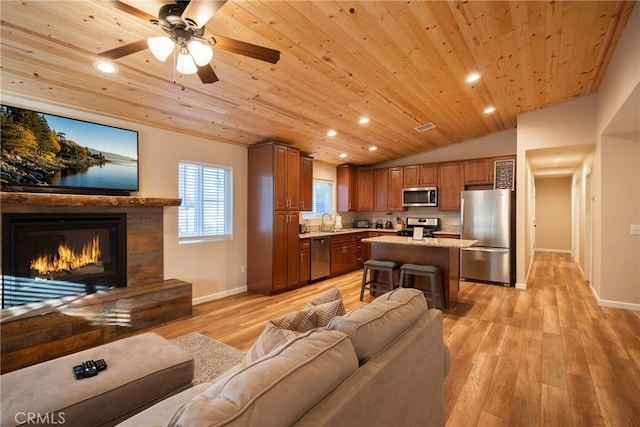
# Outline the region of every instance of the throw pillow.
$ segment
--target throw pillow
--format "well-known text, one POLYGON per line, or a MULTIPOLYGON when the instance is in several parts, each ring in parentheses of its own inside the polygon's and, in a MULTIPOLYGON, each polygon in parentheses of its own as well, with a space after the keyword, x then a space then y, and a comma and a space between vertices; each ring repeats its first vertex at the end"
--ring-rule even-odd
POLYGON ((316 313, 307 311, 295 311, 279 318, 269 320, 264 330, 254 343, 247 353, 241 365, 245 366, 259 359, 280 345, 294 338, 302 333, 310 330, 315 327, 316 319, 316 313))
POLYGON ((311 312, 316 314, 316 327, 326 327, 331 320, 335 317, 344 315, 346 311, 340 292, 338 288, 332 288, 313 298, 306 306, 305 311, 311 312))
POLYGON ((273 350, 283 344, 295 338, 303 333, 302 332, 279 328, 269 321, 263 331, 254 343, 247 353, 244 359, 241 363, 242 366, 246 366, 260 359, 273 350))

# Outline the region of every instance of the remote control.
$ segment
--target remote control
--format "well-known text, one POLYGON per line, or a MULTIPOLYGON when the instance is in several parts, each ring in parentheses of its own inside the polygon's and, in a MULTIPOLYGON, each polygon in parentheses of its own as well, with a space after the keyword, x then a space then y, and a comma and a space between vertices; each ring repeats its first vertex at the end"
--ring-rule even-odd
POLYGON ((96 365, 94 361, 90 360, 83 363, 85 377, 90 377, 94 376, 98 374, 98 370, 96 365))
POLYGON ((107 369, 107 365, 104 359, 100 359, 96 361, 95 362, 96 366, 98 371, 102 371, 106 369, 107 369))
POLYGON ((81 365, 77 365, 73 367, 74 376, 76 380, 79 380, 85 378, 84 371, 84 367, 81 365))

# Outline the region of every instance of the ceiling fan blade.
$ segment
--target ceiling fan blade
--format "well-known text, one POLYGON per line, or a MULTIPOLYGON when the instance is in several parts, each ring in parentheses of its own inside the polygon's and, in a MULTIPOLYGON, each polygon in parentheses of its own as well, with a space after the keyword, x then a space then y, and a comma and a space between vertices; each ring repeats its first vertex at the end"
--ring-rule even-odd
POLYGON ((119 10, 127 13, 138 18, 148 21, 157 20, 156 17, 118 0, 101 0, 104 2, 110 4, 115 8, 119 10))
POLYGON ((129 43, 107 51, 97 54, 101 57, 113 60, 144 50, 148 47, 146 38, 135 42, 129 43))
POLYGON ((214 83, 218 81, 217 76, 211 66, 208 64, 203 66, 198 66, 198 70, 197 73, 201 81, 205 84, 214 83))
POLYGON ((226 51, 239 54, 275 64, 280 60, 280 52, 276 50, 240 41, 227 37, 215 35, 216 44, 213 47, 226 51))
POLYGON ((228 0, 191 0, 187 5, 181 17, 183 21, 197 28, 203 27, 213 16, 226 2, 228 0))

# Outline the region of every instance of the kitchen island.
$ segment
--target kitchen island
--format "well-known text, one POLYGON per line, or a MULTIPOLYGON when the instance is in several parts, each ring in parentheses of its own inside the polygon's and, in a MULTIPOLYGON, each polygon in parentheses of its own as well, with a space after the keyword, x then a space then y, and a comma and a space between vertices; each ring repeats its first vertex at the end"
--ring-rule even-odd
MULTIPOLYGON (((460 254, 460 249, 473 246, 477 240, 468 240, 441 238, 425 238, 421 240, 415 240, 411 237, 393 236, 381 236, 362 239, 362 242, 371 244, 371 259, 394 261, 400 265, 408 263, 433 265, 441 268, 445 287, 445 299, 448 307, 452 301, 456 301, 459 288, 460 254)), ((415 277, 414 286, 419 289, 429 289, 424 277, 415 277)))

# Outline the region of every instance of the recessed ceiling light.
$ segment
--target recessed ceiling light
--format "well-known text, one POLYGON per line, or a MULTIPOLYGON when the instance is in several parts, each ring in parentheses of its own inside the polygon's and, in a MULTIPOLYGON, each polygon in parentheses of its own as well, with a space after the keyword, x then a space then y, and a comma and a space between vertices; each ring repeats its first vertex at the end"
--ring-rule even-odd
POLYGON ((336 131, 332 129, 328 131, 327 132, 327 136, 332 137, 333 137, 337 135, 337 131, 336 131))
POLYGON ((347 154, 345 153, 343 153, 338 156, 341 158, 346 158, 347 156, 347 154))
POLYGON ((119 72, 118 71, 118 69, 116 65, 110 62, 104 61, 96 61, 94 64, 94 68, 99 71, 101 72, 110 74, 119 72))
POLYGON ((376 151, 378 147, 376 146, 371 146, 367 149, 370 151, 376 151))
POLYGON ((472 83, 478 81, 481 77, 481 75, 477 72, 473 72, 467 76, 466 81, 468 83, 472 83))
POLYGON ((362 125, 369 123, 370 119, 368 117, 364 117, 364 116, 360 118, 358 123, 362 125))
POLYGON ((492 106, 490 106, 486 108, 485 107, 484 112, 485 114, 489 114, 494 112, 496 111, 496 107, 492 106))

